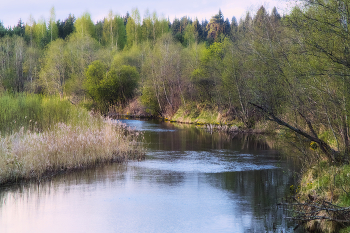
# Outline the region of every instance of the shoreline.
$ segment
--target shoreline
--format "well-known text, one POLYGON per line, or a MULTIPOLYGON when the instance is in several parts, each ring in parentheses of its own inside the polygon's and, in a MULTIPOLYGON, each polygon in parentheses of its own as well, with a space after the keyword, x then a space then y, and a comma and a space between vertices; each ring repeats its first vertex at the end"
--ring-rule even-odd
MULTIPOLYGON (((93 169, 113 164, 119 164, 119 165, 128 163, 128 162, 134 160, 132 159, 126 159, 121 157, 117 157, 108 160, 104 160, 82 166, 76 167, 66 168, 55 170, 48 170, 43 173, 40 177, 36 177, 20 178, 16 180, 8 180, 7 182, 1 183, 0 184, 0 188, 2 188, 8 186, 16 185, 21 184, 26 184, 32 182, 37 182, 39 183, 50 180, 61 175, 72 174, 70 173, 80 172, 86 170, 93 169)), ((145 155, 141 158, 137 159, 137 161, 140 161, 145 160, 145 155)))
POLYGON ((277 133, 270 130, 254 129, 245 128, 237 125, 242 125, 241 121, 239 124, 230 123, 204 122, 197 121, 191 122, 187 122, 170 119, 169 119, 165 117, 160 117, 149 115, 142 115, 120 114, 109 114, 106 116, 116 120, 121 119, 143 119, 150 120, 154 119, 166 122, 188 125, 193 125, 195 126, 212 132, 217 131, 225 132, 229 134, 236 134, 240 133, 245 134, 267 134, 272 135, 277 133))

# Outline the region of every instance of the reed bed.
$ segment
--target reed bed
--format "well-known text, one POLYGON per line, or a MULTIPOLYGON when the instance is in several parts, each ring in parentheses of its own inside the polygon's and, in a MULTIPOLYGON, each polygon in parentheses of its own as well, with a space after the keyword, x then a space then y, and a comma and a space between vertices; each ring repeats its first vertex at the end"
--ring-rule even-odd
POLYGON ((144 151, 141 142, 143 136, 140 133, 127 128, 120 123, 112 124, 110 120, 106 122, 91 122, 92 124, 88 126, 84 125, 71 126, 64 123, 58 123, 53 130, 38 133, 29 131, 25 132, 23 129, 13 134, 0 138, 0 183, 14 182, 23 179, 40 179, 45 176, 50 175, 64 171, 84 168, 93 166, 100 163, 109 162, 121 162, 130 159, 136 159, 141 160, 144 156, 144 151))
POLYGON ((92 114, 81 108, 72 105, 67 101, 56 99, 49 99, 32 95, 28 96, 14 96, 2 95, 0 99, 0 106, 4 111, 0 111, 0 126, 1 130, 0 139, 0 184, 26 179, 35 179, 39 180, 45 177, 70 170, 80 169, 108 162, 121 162, 130 159, 143 159, 145 154, 142 143, 143 137, 142 133, 133 130, 120 123, 115 123, 110 120, 92 114))

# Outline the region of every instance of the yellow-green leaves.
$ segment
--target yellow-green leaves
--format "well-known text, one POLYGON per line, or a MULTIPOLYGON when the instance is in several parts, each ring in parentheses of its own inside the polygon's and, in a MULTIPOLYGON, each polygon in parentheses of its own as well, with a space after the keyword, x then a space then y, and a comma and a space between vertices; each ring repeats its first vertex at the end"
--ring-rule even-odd
POLYGON ((80 34, 83 35, 88 35, 92 37, 96 36, 95 35, 95 30, 94 23, 92 22, 90 14, 86 12, 80 17, 76 20, 75 25, 75 31, 80 34))
POLYGON ((38 83, 42 86, 47 94, 59 94, 63 97, 63 89, 66 78, 66 67, 64 55, 65 45, 64 41, 61 38, 50 43, 48 48, 43 59, 43 66, 40 72, 39 77, 38 83))

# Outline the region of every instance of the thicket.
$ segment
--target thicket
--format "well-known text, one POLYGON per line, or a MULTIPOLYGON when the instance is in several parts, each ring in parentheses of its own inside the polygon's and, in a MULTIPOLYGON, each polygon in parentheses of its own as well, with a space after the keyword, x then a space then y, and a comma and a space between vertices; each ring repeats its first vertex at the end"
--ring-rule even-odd
POLYGON ((109 108, 109 106, 120 104, 124 107, 128 100, 132 99, 134 95, 134 91, 137 86, 139 77, 139 73, 137 72, 136 68, 128 65, 123 65, 118 69, 112 68, 107 71, 107 67, 98 59, 90 64, 86 70, 86 79, 83 83, 87 93, 97 105, 98 109, 95 109, 102 111, 109 108))

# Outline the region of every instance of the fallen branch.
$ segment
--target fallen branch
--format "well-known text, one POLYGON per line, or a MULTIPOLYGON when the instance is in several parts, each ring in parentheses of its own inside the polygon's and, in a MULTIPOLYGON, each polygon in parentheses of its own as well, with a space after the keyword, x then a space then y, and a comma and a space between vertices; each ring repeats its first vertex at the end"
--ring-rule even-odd
POLYGON ((332 221, 340 224, 343 226, 350 224, 350 207, 341 207, 333 204, 329 202, 315 196, 310 195, 308 200, 304 202, 299 202, 296 197, 292 196, 289 201, 276 204, 284 207, 285 205, 290 212, 293 215, 285 218, 293 220, 299 222, 298 225, 312 221, 318 220, 319 221, 332 221))
POLYGON ((324 141, 319 138, 313 129, 313 128, 310 121, 305 118, 308 125, 308 126, 312 132, 313 136, 306 132, 291 125, 279 118, 271 111, 263 107, 258 105, 251 102, 248 103, 252 105, 264 113, 268 115, 270 121, 273 121, 277 123, 282 126, 284 126, 298 134, 303 136, 309 140, 312 141, 316 142, 320 148, 328 158, 331 161, 338 161, 342 158, 338 157, 339 153, 333 149, 324 141))

